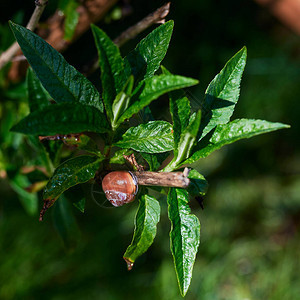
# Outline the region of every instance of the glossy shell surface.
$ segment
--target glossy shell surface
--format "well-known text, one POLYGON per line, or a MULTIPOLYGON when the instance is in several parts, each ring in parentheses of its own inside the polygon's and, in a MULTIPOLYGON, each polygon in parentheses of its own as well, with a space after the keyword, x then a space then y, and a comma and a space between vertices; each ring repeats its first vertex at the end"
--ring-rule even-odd
POLYGON ((103 178, 102 183, 102 187, 107 199, 111 202, 112 205, 117 206, 122 206, 122 205, 133 201, 135 196, 137 192, 137 186, 136 181, 130 173, 126 171, 115 171, 108 174, 103 178))

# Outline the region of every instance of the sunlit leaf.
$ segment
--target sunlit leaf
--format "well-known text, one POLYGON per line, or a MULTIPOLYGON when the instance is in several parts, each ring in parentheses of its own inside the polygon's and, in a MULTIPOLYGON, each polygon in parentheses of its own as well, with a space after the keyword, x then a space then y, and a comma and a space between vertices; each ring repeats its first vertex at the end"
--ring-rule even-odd
POLYGON ((156 71, 159 67, 161 62, 165 56, 167 51, 173 30, 174 22, 171 20, 160 26, 147 35, 147 37, 140 41, 136 48, 131 52, 128 55, 125 59, 125 64, 127 72, 134 75, 136 81, 148 78, 153 76, 156 71))
POLYGON ((154 100, 158 99, 158 97, 170 91, 192 86, 198 83, 198 81, 194 79, 186 77, 175 75, 163 75, 155 76, 151 77, 140 83, 140 84, 133 92, 130 106, 128 108, 122 115, 119 120, 119 124, 128 119, 133 116, 132 115, 137 113, 146 106, 150 104, 154 100))
POLYGON ((193 114, 190 118, 189 124, 186 129, 182 132, 177 148, 174 152, 174 157, 172 161, 163 169, 166 173, 172 171, 180 166, 181 162, 188 158, 194 145, 197 138, 197 135, 200 124, 201 116, 201 111, 199 110, 198 112, 193 114))
POLYGON ((198 248, 200 241, 200 223, 197 217, 190 213, 190 209, 188 205, 188 194, 185 189, 170 188, 168 196, 168 213, 171 224, 170 241, 173 258, 180 291, 182 296, 185 296, 190 284, 192 276, 192 271, 198 248))
POLYGON ((115 145, 122 148, 130 148, 139 152, 154 153, 159 153, 169 151, 173 149, 173 142, 172 125, 165 121, 153 121, 128 129, 125 133, 120 141, 118 141, 115 145))
POLYGON ((218 125, 209 140, 209 141, 204 140, 200 142, 196 147, 200 149, 195 152, 190 158, 183 162, 183 164, 189 164, 207 156, 216 150, 221 148, 223 146, 237 141, 241 139, 248 138, 261 134, 285 128, 289 128, 289 125, 284 124, 280 123, 275 123, 262 120, 242 119, 238 119, 226 124, 222 125, 218 125))
POLYGON ((97 48, 99 57, 99 64, 101 72, 102 92, 103 99, 106 111, 108 116, 110 120, 113 120, 112 109, 112 105, 113 101, 117 95, 121 91, 126 80, 124 70, 124 64, 119 49, 105 33, 101 29, 94 25, 91 25, 92 30, 97 48))
MULTIPOLYGON (((190 112, 191 108, 190 106, 190 102, 188 98, 184 96, 184 92, 181 90, 177 90, 168 93, 170 101, 170 112, 172 119, 173 123, 173 127, 174 133, 173 131, 175 148, 176 150, 180 139, 181 133, 185 130, 188 125, 190 116, 190 112)), ((171 74, 165 67, 161 66, 162 72, 167 75, 171 75, 171 74)))
POLYGON ((126 262, 129 270, 131 269, 136 259, 145 252, 147 251, 150 246, 151 246, 156 235, 156 226, 159 221, 160 217, 160 206, 158 201, 154 197, 147 195, 143 195, 139 202, 139 207, 136 215, 135 222, 135 229, 133 239, 130 245, 127 249, 124 255, 124 259, 126 262))
POLYGON ((133 76, 130 76, 128 80, 124 86, 122 90, 116 97, 112 105, 112 113, 113 117, 112 122, 112 127, 114 131, 116 129, 118 125, 118 121, 120 117, 126 109, 127 109, 130 102, 130 98, 132 91, 134 80, 133 76))
POLYGON ((212 81, 209 85, 205 93, 205 98, 202 107, 202 117, 199 135, 199 140, 203 138, 208 133, 216 126, 220 124, 224 124, 228 123, 234 111, 237 102, 239 98, 241 78, 245 67, 247 54, 247 50, 245 46, 227 62, 225 66, 221 71, 212 81))
POLYGON ((11 22, 10 25, 15 37, 28 61, 39 79, 45 88, 57 103, 70 102, 78 102, 95 107, 101 111, 103 111, 103 105, 98 92, 91 82, 87 79, 72 66, 68 64, 62 55, 40 37, 24 27, 11 22))

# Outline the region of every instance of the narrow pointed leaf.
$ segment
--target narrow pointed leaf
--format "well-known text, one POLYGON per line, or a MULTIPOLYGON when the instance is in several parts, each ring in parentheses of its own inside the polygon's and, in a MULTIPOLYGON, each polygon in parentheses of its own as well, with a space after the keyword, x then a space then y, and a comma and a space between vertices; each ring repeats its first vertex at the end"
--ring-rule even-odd
POLYGON ((167 200, 168 202, 168 213, 171 224, 170 241, 173 258, 180 291, 182 296, 185 296, 190 284, 192 276, 192 271, 198 248, 200 241, 200 223, 197 217, 190 213, 190 209, 188 205, 188 195, 187 191, 183 189, 171 188, 169 192, 167 200))
POLYGON ((172 125, 165 121, 151 121, 146 124, 142 124, 136 127, 132 127, 123 135, 121 140, 114 145, 123 148, 130 148, 139 152, 154 153, 159 153, 173 150, 174 145, 173 142, 172 125))
POLYGON ((61 54, 36 34, 25 28, 10 21, 10 25, 15 37, 28 61, 45 88, 57 103, 70 102, 78 102, 95 107, 103 112, 103 106, 98 92, 91 82, 86 78, 72 66, 68 64, 61 54))
POLYGON ((114 131, 118 125, 118 120, 125 110, 127 109, 130 102, 130 98, 132 91, 134 80, 133 76, 130 76, 123 88, 121 92, 117 95, 112 105, 112 127, 114 131))
POLYGON ((39 80, 36 76, 31 68, 28 68, 27 75, 28 100, 29 104, 30 112, 32 112, 38 109, 41 109, 48 106, 50 103, 46 94, 39 80))
MULTIPOLYGON (((168 93, 170 101, 170 112, 172 119, 173 123, 173 127, 174 143, 176 149, 180 139, 181 133, 185 130, 188 125, 190 116, 190 109, 191 111, 190 103, 188 98, 184 96, 184 92, 180 90, 175 91, 171 92, 168 93)), ((162 72, 167 75, 171 75, 171 74, 165 67, 161 66, 162 72)))
POLYGON ((110 120, 113 120, 112 109, 112 105, 113 101, 117 95, 122 89, 125 82, 124 63, 120 53, 119 49, 105 33, 101 29, 94 25, 91 25, 94 37, 98 52, 99 58, 99 64, 101 72, 102 90, 102 94, 105 107, 108 116, 110 120))
POLYGON ((60 134, 79 133, 85 131, 102 133, 108 131, 108 125, 104 114, 95 108, 87 105, 66 103, 62 104, 58 104, 50 105, 42 109, 39 109, 30 114, 14 126, 12 127, 11 131, 13 131, 27 134, 40 135, 44 136, 60 134))
POLYGON ((174 134, 174 142, 177 146, 180 140, 181 133, 184 132, 187 127, 189 122, 190 112, 190 103, 187 97, 182 97, 178 95, 174 94, 177 92, 172 92, 174 93, 169 93, 170 103, 170 111, 172 118, 173 122, 174 134))
POLYGON ((261 134, 285 128, 289 128, 289 125, 284 124, 280 123, 275 123, 262 120, 242 119, 238 119, 226 124, 222 125, 218 125, 210 138, 207 144, 203 139, 203 143, 200 142, 197 146, 200 150, 196 151, 190 158, 186 160, 183 164, 189 164, 198 160, 202 158, 206 157, 214 151, 220 148, 225 145, 230 144, 241 139, 248 138, 261 134))
POLYGON ((79 156, 68 160, 61 164, 55 171, 44 190, 43 199, 56 199, 66 190, 75 185, 86 182, 94 177, 96 172, 100 166, 100 164, 104 157, 100 158, 95 156, 79 156))
POLYGON ((163 75, 155 76, 151 77, 140 83, 133 93, 132 97, 131 102, 132 103, 119 119, 119 124, 128 119, 133 116, 132 115, 137 113, 143 108, 148 105, 154 100, 155 100, 160 96, 170 91, 179 89, 195 85, 199 82, 194 79, 180 76, 176 75, 163 75))
POLYGON ((174 150, 174 157, 172 161, 162 170, 165 172, 169 172, 174 170, 179 167, 182 161, 186 160, 189 156, 197 138, 197 135, 200 124, 201 118, 201 111, 199 110, 198 112, 193 114, 190 119, 188 127, 182 132, 179 143, 178 144, 177 149, 174 150))
POLYGON ((247 52, 246 47, 244 47, 229 60, 219 74, 211 82, 206 90, 204 102, 202 108, 203 115, 200 129, 199 140, 203 138, 208 133, 216 126, 220 124, 224 124, 228 123, 233 113, 240 94, 240 83, 246 62, 247 52))
POLYGON ((159 67, 161 62, 165 56, 168 48, 172 33, 173 29, 174 23, 173 21, 168 21, 151 32, 147 37, 140 41, 136 48, 125 58, 125 64, 127 73, 134 75, 136 81, 148 78, 153 76, 156 71, 159 67))
POLYGON ((72 207, 67 199, 62 195, 56 203, 54 207, 53 214, 53 221, 55 228, 62 239, 65 247, 69 250, 74 250, 78 244, 80 237, 80 232, 75 218, 72 211, 72 207))
POLYGON ((160 217, 160 206, 158 201, 154 197, 147 195, 143 195, 139 202, 139 207, 136 215, 135 222, 135 229, 133 239, 130 245, 127 249, 124 255, 124 259, 126 262, 129 270, 131 269, 136 259, 149 249, 150 245, 151 246, 156 235, 156 226, 159 221, 160 217))

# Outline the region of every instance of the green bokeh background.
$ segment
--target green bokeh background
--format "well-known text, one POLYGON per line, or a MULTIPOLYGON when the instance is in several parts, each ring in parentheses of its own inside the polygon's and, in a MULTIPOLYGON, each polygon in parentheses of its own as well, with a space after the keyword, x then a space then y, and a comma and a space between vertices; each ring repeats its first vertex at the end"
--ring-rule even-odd
MULTIPOLYGON (((192 282, 186 299, 298 299, 300 294, 299 218, 300 214, 300 164, 299 139, 300 113, 299 109, 300 87, 300 38, 285 27, 266 10, 250 0, 208 1, 172 1, 171 14, 167 17, 175 21, 174 33, 169 50, 163 64, 173 73, 200 79, 200 85, 187 92, 195 107, 202 98, 206 87, 230 57, 246 44, 248 51, 248 60, 241 87, 241 95, 234 117, 258 118, 290 124, 291 128, 242 141, 219 150, 197 165, 198 170, 206 176, 210 185, 202 211, 196 202, 191 203, 192 210, 201 220, 201 242, 194 269, 192 282)), ((25 212, 7 180, 0 179, 0 299, 181 299, 178 288, 169 247, 169 234, 170 226, 167 218, 166 203, 162 200, 162 215, 155 241, 147 253, 138 259, 132 271, 127 271, 122 256, 132 237, 134 215, 137 208, 137 202, 117 209, 101 208, 92 199, 88 199, 85 215, 74 209, 81 233, 80 245, 72 252, 67 252, 53 226, 50 211, 44 222, 39 223, 37 216, 31 217, 25 212)), ((9 126, 27 112, 24 84, 8 84, 3 70, 0 75, 1 150, 0 163, 8 169, 8 176, 13 177, 16 167, 29 162, 34 153, 23 154, 28 144, 21 135, 8 133, 9 126)), ((0 51, 5 49, 14 39, 7 26, 8 19, 13 19, 24 26, 33 9, 32 1, 6 1, 1 1, 0 18, 0 51)), ((134 13, 124 19, 108 23, 103 21, 98 24, 113 38, 125 29, 161 5, 162 1, 130 1, 134 13)), ((70 63, 82 69, 96 51, 89 31, 63 54, 70 63)), ((157 118, 169 118, 167 111, 168 100, 164 98, 150 105, 157 118)), ((126 44, 121 50, 124 55, 144 36, 145 31, 135 40, 126 44)), ((50 0, 43 19, 54 11, 57 1, 50 0)), ((97 72, 90 80, 99 81, 97 72)))

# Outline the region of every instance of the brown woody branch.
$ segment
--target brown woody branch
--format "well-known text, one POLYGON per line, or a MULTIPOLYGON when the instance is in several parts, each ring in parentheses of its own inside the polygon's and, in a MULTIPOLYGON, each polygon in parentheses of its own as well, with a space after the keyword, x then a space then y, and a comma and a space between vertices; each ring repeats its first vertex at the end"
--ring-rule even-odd
POLYGON ((114 41, 115 44, 120 47, 121 46, 129 40, 135 37, 140 33, 150 27, 152 24, 163 23, 165 22, 165 18, 168 14, 170 10, 170 2, 166 3, 166 4, 159 8, 154 12, 150 14, 136 24, 131 27, 130 27, 117 37, 114 41))
POLYGON ((188 177, 188 170, 187 168, 182 172, 151 172, 147 171, 137 172, 131 172, 135 177, 139 185, 151 186, 155 186, 172 187, 186 188, 188 187, 190 183, 190 179, 188 177))
MULTIPOLYGON (((35 3, 36 6, 34 11, 26 27, 28 29, 32 31, 35 29, 44 10, 48 2, 48 0, 36 0, 35 3)), ((0 59, 0 69, 10 61, 20 48, 17 42, 14 42, 6 51, 1 54, 0 59)))

